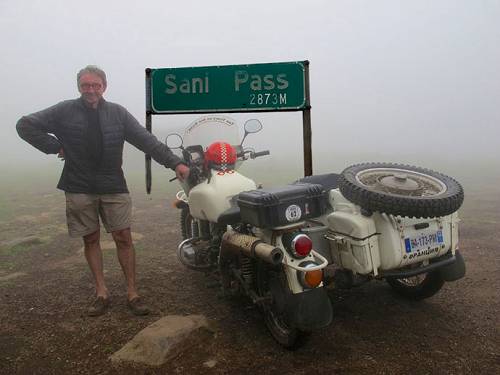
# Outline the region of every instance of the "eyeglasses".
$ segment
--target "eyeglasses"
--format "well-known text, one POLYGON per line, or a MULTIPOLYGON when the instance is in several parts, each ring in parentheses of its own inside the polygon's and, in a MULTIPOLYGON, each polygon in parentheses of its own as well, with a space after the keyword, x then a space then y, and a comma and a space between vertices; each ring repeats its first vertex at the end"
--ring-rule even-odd
POLYGON ((86 83, 82 83, 84 84, 80 84, 80 88, 86 90, 87 90, 91 88, 95 90, 97 90, 102 89, 103 85, 99 83, 92 83, 94 84, 86 83))

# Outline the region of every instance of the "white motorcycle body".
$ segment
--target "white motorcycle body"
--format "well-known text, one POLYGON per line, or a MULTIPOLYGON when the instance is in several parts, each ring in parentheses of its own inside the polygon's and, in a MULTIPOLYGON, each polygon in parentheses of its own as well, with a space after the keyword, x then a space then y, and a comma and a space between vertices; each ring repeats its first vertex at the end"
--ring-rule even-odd
POLYGON ((233 170, 226 172, 211 170, 211 174, 210 178, 193 187, 189 192, 189 202, 191 214, 194 218, 211 222, 217 223, 220 215, 231 207, 231 200, 234 196, 243 191, 252 190, 256 189, 257 187, 254 181, 233 170))

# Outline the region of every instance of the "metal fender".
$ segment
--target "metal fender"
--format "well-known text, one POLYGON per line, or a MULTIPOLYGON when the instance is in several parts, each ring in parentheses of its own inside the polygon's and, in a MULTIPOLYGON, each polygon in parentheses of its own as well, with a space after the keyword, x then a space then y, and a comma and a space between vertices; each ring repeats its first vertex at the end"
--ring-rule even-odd
POLYGON ((463 258, 459 251, 455 251, 455 262, 445 266, 438 269, 443 279, 448 282, 455 281, 464 277, 466 270, 465 263, 463 258))
POLYGON ((299 293, 286 295, 284 311, 291 325, 301 330, 308 331, 322 328, 327 326, 332 322, 333 312, 331 304, 327 294, 324 288, 320 287, 299 293))

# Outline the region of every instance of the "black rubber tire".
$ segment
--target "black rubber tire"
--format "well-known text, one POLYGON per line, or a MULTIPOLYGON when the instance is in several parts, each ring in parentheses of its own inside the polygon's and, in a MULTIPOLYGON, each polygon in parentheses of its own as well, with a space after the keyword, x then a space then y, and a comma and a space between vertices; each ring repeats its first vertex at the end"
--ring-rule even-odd
MULTIPOLYGON (((277 342, 286 349, 295 350, 302 346, 310 335, 310 332, 300 330, 289 325, 283 315, 277 312, 273 304, 273 305, 262 308, 265 323, 269 331, 275 340, 277 342)), ((257 262, 257 278, 256 282, 258 295, 265 298, 270 292, 269 282, 271 277, 279 277, 283 270, 277 267, 271 266, 263 262, 257 262)))
POLYGON ((450 177, 440 173, 427 169, 408 165, 389 163, 363 163, 348 167, 341 174, 339 181, 339 188, 343 196, 350 201, 360 206, 365 210, 369 212, 378 212, 402 216, 420 218, 439 217, 451 214, 459 209, 463 202, 464 198, 464 192, 462 187, 457 181, 450 177), (428 176, 439 181, 446 186, 445 192, 430 196, 412 196, 395 194, 374 189, 363 184, 357 179, 358 174, 369 169, 376 168, 402 170, 417 173, 428 176))
POLYGON ((433 271, 425 274, 425 276, 419 284, 412 286, 406 284, 402 279, 392 278, 386 278, 387 283, 391 286, 396 293, 403 297, 407 299, 414 300, 421 300, 430 297, 434 295, 441 289, 445 282, 439 271, 433 271))

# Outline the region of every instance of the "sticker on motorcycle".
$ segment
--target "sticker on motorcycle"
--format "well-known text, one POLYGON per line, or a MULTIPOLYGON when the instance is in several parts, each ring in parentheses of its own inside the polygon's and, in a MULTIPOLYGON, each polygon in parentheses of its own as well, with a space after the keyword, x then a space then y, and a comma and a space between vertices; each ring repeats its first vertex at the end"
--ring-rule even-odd
POLYGON ((292 205, 288 206, 285 212, 285 216, 288 222, 293 222, 297 221, 301 218, 302 214, 301 208, 299 206, 295 205, 292 205))

